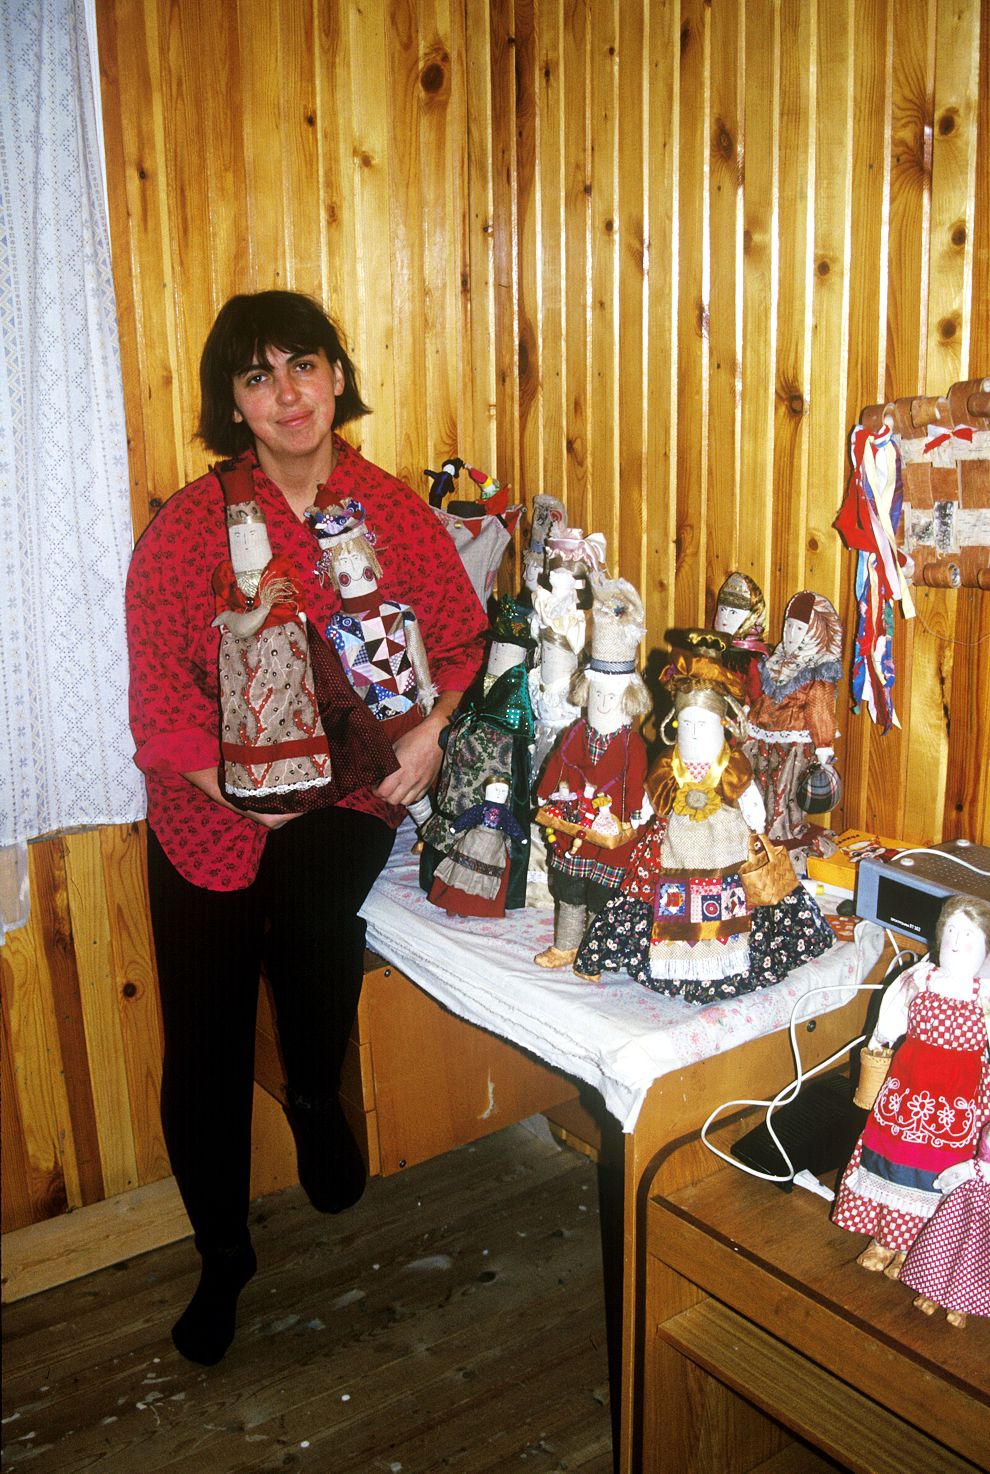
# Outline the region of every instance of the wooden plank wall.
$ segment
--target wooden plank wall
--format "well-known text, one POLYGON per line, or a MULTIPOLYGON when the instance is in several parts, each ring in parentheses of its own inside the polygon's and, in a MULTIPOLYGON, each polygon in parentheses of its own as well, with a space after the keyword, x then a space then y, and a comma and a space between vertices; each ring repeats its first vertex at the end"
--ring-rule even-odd
MULTIPOLYGON (((727 571, 741 567, 765 588, 776 638, 788 594, 806 585, 829 595, 848 619, 851 560, 830 527, 846 486, 848 434, 864 404, 949 388, 990 368, 990 0, 364 0, 97 0, 109 186, 136 530, 206 459, 194 442, 199 348, 216 310, 231 291, 281 285, 318 294, 346 327, 374 414, 357 427, 366 453, 423 490, 422 469, 457 451, 511 483, 526 500, 544 490, 565 498, 571 523, 608 534, 611 567, 643 589, 652 649, 670 625, 702 622, 727 571)), ((107 831, 34 846, 32 926, 4 948, 4 1227, 16 1226, 166 1172, 153 1106, 158 1048, 138 833, 107 831)), ((964 835, 990 844, 990 597, 977 591, 917 590, 918 620, 897 630, 899 732, 882 739, 840 699, 843 806, 834 818, 918 840, 964 835)))

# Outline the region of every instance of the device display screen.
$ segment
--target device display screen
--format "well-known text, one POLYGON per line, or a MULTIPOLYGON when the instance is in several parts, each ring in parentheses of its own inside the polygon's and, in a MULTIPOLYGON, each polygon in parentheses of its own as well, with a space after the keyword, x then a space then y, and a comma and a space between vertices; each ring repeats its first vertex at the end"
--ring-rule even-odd
POLYGON ((912 936, 925 938, 930 947, 933 943, 936 923, 947 896, 931 894, 916 888, 907 886, 882 874, 878 877, 877 894, 877 915, 882 924, 912 936))

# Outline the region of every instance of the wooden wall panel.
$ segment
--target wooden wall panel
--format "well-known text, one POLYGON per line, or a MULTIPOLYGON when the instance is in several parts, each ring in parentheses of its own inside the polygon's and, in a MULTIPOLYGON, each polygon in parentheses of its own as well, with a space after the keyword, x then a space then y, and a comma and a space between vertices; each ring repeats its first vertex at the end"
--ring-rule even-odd
POLYGON ((3 993, 4 1087, 3 1232, 160 1180, 169 1173, 158 1114, 161 1044, 157 996, 149 941, 142 827, 126 825, 44 839, 30 846, 31 916, 26 928, 10 933, 0 954, 3 993))
MULTIPOLYGON (((831 527, 848 479, 848 435, 862 407, 990 372, 990 0, 374 0, 97 0, 110 204, 136 531, 208 459, 195 440, 198 352, 216 310, 231 292, 280 285, 319 294, 348 333, 373 415, 352 428, 367 454, 426 492, 421 470, 456 452, 512 484, 524 500, 543 490, 564 497, 573 524, 608 534, 610 566, 642 589, 652 653, 670 625, 702 622, 727 571, 740 566, 763 583, 776 640, 787 596, 806 585, 830 595, 850 625, 852 561, 831 527)), ((5 1055, 5 1225, 29 1221, 167 1171, 157 1123, 158 1029, 138 834, 110 830, 34 846, 32 924, 3 948, 5 1055)), ((990 596, 974 590, 917 590, 918 619, 896 624, 898 730, 883 738, 839 696, 839 761, 847 789, 836 819, 921 841, 962 834, 990 844, 990 596)))

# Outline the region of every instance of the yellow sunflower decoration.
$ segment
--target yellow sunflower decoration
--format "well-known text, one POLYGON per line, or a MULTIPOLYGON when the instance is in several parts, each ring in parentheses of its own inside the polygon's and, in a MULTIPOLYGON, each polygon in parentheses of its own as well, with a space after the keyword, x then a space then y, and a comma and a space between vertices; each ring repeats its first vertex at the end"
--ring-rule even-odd
POLYGON ((719 756, 709 768, 703 779, 696 782, 678 752, 674 752, 671 759, 671 767, 678 786, 673 802, 673 812, 696 822, 708 819, 718 811, 722 803, 717 787, 730 758, 730 749, 724 743, 719 756))

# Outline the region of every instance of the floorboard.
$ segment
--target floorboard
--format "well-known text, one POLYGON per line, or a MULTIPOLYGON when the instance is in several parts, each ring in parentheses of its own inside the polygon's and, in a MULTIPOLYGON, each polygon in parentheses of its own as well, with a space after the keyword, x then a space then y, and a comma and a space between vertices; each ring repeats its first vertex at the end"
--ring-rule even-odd
POLYGON ((3 1467, 38 1474, 79 1474, 99 1466, 113 1474, 418 1474, 444 1470, 459 1474, 610 1473, 612 1465, 596 1178, 590 1162, 520 1125, 392 1178, 372 1181, 360 1205, 338 1219, 318 1216, 297 1187, 257 1202, 251 1213, 260 1271, 242 1296, 237 1339, 221 1366, 207 1370, 187 1363, 172 1349, 167 1330, 196 1286, 196 1261, 190 1239, 17 1303, 4 1311, 3 1467))

